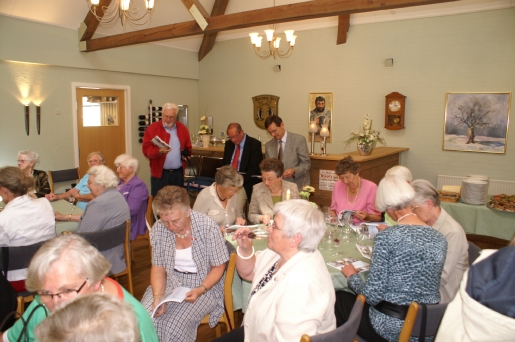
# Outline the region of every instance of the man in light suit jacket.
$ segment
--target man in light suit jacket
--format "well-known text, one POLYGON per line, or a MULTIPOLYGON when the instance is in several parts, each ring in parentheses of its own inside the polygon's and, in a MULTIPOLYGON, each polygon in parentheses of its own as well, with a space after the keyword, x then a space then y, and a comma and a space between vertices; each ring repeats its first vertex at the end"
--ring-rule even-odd
POLYGON ((226 143, 224 149, 223 165, 237 165, 236 170, 243 173, 244 182, 243 185, 244 190, 239 190, 237 193, 239 205, 242 213, 246 201, 251 199, 253 188, 253 186, 261 181, 258 177, 251 177, 257 175, 262 175, 259 166, 263 158, 261 142, 256 139, 245 134, 240 124, 236 123, 230 123, 227 129, 227 135, 229 139, 226 143), (235 163, 234 158, 236 154, 236 146, 240 146, 239 160, 235 163))
POLYGON ((296 183, 300 191, 304 185, 310 185, 310 177, 309 172, 311 163, 306 139, 302 136, 285 130, 283 121, 279 116, 271 115, 265 121, 265 127, 269 134, 274 138, 265 144, 266 158, 279 158, 284 164, 285 170, 283 176, 283 180, 296 183))

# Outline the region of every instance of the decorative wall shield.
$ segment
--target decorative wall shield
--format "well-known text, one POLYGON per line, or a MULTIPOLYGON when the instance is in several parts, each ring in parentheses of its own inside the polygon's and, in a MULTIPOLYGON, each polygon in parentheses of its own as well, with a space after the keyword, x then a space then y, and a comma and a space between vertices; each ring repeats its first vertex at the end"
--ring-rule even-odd
POLYGON ((267 117, 271 115, 279 115, 278 111, 278 107, 279 97, 272 95, 259 95, 252 98, 253 102, 253 116, 256 126, 264 130, 265 128, 264 124, 267 117))

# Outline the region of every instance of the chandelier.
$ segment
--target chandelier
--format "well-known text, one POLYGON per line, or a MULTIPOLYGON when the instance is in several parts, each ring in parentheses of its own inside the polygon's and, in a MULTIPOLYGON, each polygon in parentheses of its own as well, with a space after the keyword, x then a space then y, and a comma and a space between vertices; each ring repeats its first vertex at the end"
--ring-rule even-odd
POLYGON ((255 53, 262 59, 266 59, 272 56, 275 60, 277 56, 281 58, 288 58, 292 54, 296 39, 297 35, 293 35, 294 30, 285 30, 284 33, 286 36, 286 40, 288 43, 288 48, 285 52, 280 50, 280 44, 281 38, 274 35, 274 33, 279 25, 272 25, 270 29, 265 30, 266 37, 268 42, 268 48, 264 49, 261 49, 263 37, 256 32, 250 33, 251 43, 253 44, 255 53))
POLYGON ((125 26, 126 20, 132 25, 143 25, 148 23, 153 9, 155 0, 143 0, 147 10, 141 15, 138 14, 139 8, 131 6, 132 4, 132 0, 112 0, 112 6, 104 6, 99 7, 100 0, 85 0, 88 4, 90 11, 101 24, 114 24, 115 18, 120 18, 122 26, 125 26), (96 12, 100 10, 104 14, 101 16, 96 12))

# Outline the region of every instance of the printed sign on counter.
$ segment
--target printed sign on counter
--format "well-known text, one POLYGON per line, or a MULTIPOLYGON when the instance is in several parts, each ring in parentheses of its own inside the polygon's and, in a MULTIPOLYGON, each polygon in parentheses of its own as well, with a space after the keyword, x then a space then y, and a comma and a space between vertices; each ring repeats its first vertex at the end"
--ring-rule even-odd
POLYGON ((339 180, 338 175, 336 175, 334 170, 320 170, 319 173, 319 189, 322 190, 333 191, 334 186, 335 182, 339 180))

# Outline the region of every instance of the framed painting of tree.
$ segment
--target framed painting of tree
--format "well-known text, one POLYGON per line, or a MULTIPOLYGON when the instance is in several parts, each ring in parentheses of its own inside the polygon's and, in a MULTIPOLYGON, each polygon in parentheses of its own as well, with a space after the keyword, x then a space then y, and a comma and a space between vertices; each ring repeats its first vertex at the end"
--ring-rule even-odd
POLYGON ((443 150, 480 152, 505 154, 506 150, 511 102, 511 93, 447 93, 445 111, 445 119, 443 141, 443 150))

